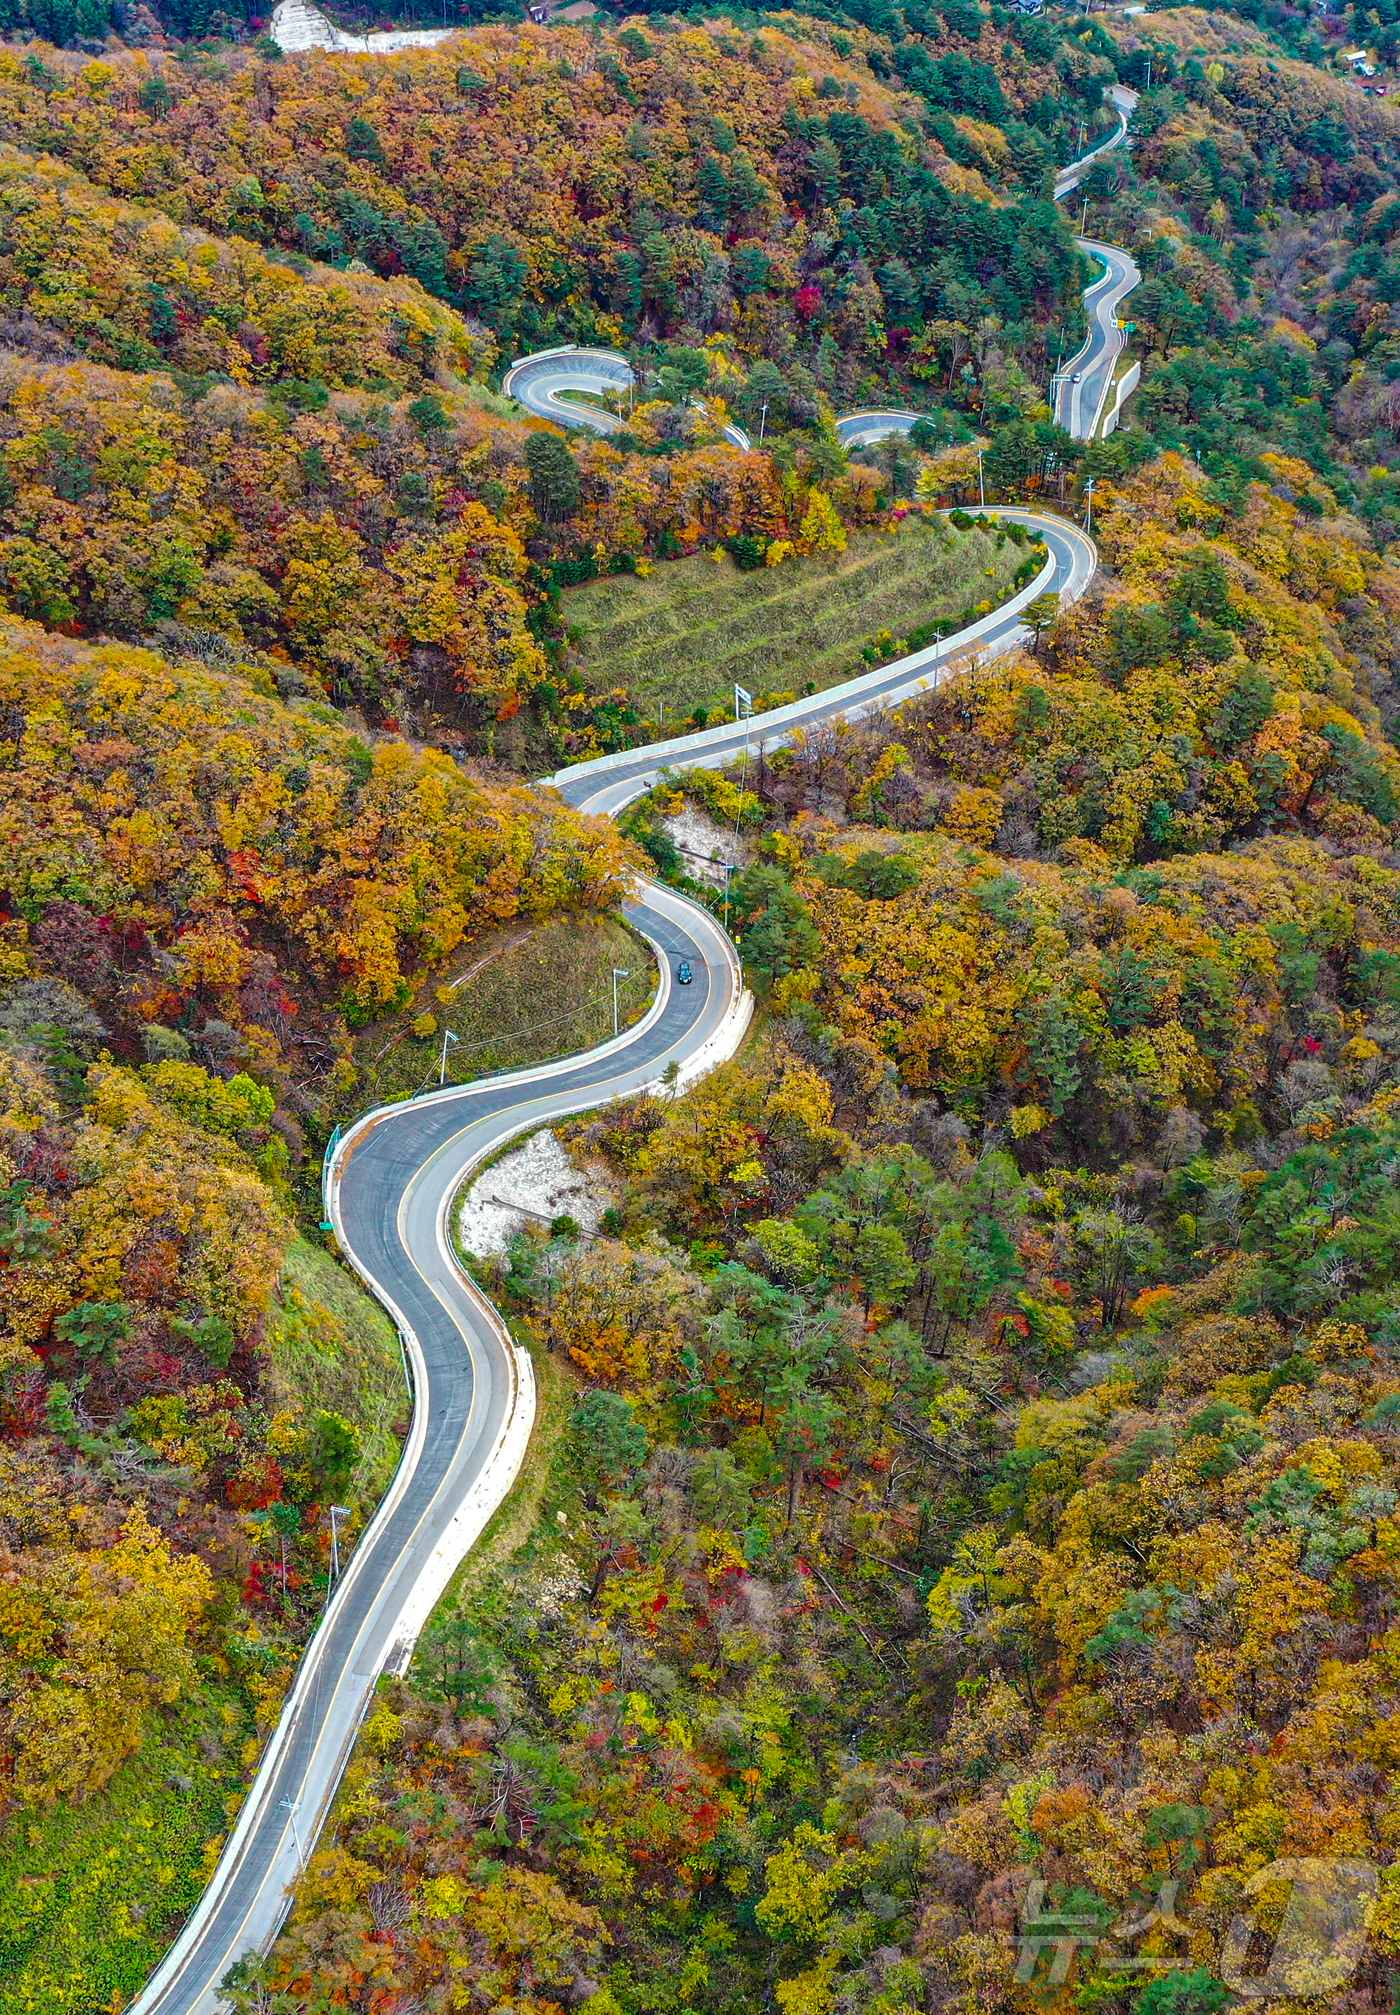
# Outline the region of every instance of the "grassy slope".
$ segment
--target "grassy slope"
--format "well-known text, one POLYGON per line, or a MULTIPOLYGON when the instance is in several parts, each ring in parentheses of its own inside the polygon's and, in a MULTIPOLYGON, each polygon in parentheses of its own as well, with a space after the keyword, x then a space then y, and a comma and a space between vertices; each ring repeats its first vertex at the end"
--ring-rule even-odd
POLYGON ((162 1718, 161 1734, 117 1772, 101 1795, 79 1805, 15 1814, 0 1835, 0 2015, 91 2015, 124 2002, 146 1978, 203 1886, 207 1871, 206 1844, 226 1832, 230 1801, 243 1790, 243 1744, 250 1731, 246 1711, 233 1690, 206 1684, 176 1712, 162 1718))
POLYGON ((437 1075, 444 1024, 461 1039, 448 1053, 449 1079, 454 1082, 543 1061, 590 1046, 612 1035, 611 969, 624 966, 630 975, 618 984, 622 1025, 638 1018, 653 998, 655 969, 651 953, 628 929, 607 918, 560 916, 524 929, 515 927, 474 943, 461 971, 469 976, 449 991, 446 982, 428 992, 399 1023, 366 1029, 360 1039, 358 1060, 364 1073, 364 1104, 404 1097, 437 1075), (420 1040, 410 1033, 413 1015, 431 1011, 438 1029, 420 1040))
POLYGON ((538 1345, 530 1346, 537 1386, 537 1408, 527 1455, 517 1479, 480 1540, 460 1566, 435 1615, 465 1606, 488 1593, 504 1575, 547 1566, 558 1545, 558 1532, 552 1521, 543 1515, 554 1484, 553 1466, 581 1386, 579 1376, 571 1364, 538 1345))
POLYGON ((1022 553, 977 531, 948 535, 911 517, 897 534, 853 537, 845 554, 796 557, 777 568, 741 572, 731 561, 698 555, 659 567, 646 579, 620 575, 572 589, 565 599, 565 621, 577 632, 583 672, 594 691, 624 685, 642 712, 653 717, 663 702, 676 715, 729 700, 735 680, 757 694, 833 685, 866 669, 860 649, 883 628, 902 639, 913 629, 982 600, 1003 598, 1022 553))
POLYGON ((268 1329, 266 1385, 270 1404, 301 1414, 320 1408, 338 1413, 360 1427, 364 1452, 351 1493, 367 1513, 382 1494, 399 1459, 400 1441, 395 1429, 406 1420, 409 1408, 396 1332, 385 1312, 326 1253, 299 1237, 289 1250, 279 1286, 279 1306, 268 1329))

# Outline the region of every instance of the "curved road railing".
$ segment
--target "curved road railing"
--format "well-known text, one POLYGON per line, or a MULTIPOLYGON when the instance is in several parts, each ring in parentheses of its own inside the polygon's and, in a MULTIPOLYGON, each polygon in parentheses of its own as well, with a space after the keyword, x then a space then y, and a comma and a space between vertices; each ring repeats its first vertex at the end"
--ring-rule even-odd
MULTIPOLYGON (((411 1371, 414 1401, 410 1434, 395 1476, 330 1597, 210 1883, 172 1947, 132 2005, 131 2015, 213 2015, 223 2004, 218 1987, 238 1957, 269 1947, 288 1911, 291 1888, 319 1831, 381 1674, 405 1672, 418 1634, 456 1569, 506 1495, 525 1458, 535 1412, 532 1367, 494 1307, 456 1259, 449 1226, 454 1199, 474 1169, 520 1133, 626 1095, 692 1081, 738 1050, 753 1010, 734 945, 711 913, 672 890, 642 882, 623 908, 656 955, 660 984, 648 1014, 612 1041, 576 1056, 376 1109, 347 1130, 327 1162, 327 1206, 342 1252, 397 1323, 411 1371), (678 989, 671 978, 680 959, 690 962, 695 984, 678 989)), ((1019 615, 1033 597, 1052 589, 1067 603, 1085 592, 1097 565, 1094 545, 1076 525, 1045 511, 1001 511, 1044 540, 1044 561, 1035 579, 1002 607, 938 644, 754 719, 570 766, 549 780, 571 804, 591 812, 617 812, 667 769, 724 761, 746 747, 770 747, 823 721, 896 704, 934 686, 970 654, 999 655, 1028 637, 1019 615)), ((507 376, 514 396, 561 424, 614 432, 615 416, 560 399, 560 392, 626 381, 604 376, 613 354, 566 350, 519 361, 507 376)), ((889 413, 892 432, 914 416, 889 413)))

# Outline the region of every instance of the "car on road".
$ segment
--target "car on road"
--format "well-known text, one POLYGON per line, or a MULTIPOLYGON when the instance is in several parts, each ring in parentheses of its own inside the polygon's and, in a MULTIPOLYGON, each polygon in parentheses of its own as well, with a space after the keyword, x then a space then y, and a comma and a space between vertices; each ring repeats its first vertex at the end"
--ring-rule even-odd
POLYGON ((1071 381, 1072 384, 1079 384, 1081 381, 1082 375, 1079 371, 1072 374, 1071 381))
POLYGON ((689 961, 681 960, 678 965, 677 972, 677 981, 679 985, 685 986, 693 983, 693 975, 689 961))

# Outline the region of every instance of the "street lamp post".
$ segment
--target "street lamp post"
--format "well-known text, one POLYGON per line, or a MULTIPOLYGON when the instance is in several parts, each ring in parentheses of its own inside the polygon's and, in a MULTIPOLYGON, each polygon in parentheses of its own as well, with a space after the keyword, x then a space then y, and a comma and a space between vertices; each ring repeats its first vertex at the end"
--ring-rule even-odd
POLYGON ((983 463, 983 449, 979 446, 977 452, 979 488, 979 509, 985 509, 985 497, 983 463))
POLYGON ((1092 537, 1092 502, 1094 486, 1094 478, 1089 478, 1085 486, 1085 493, 1087 509, 1086 522, 1086 533, 1092 537))
POLYGON ((440 1087, 445 1084, 447 1053, 449 1044, 458 1042, 460 1038, 449 1029, 445 1027, 443 1033, 443 1039, 440 1064, 440 1087))
POLYGON ((619 1004, 617 983, 620 977, 630 976, 630 969, 621 969, 613 968, 612 973, 612 981, 614 1037, 619 1034, 619 1004))
POLYGON ((351 1516, 350 1508, 333 1505, 329 1507, 331 1525, 332 1561, 332 1583, 338 1581, 340 1572, 340 1561, 338 1539, 338 1530, 340 1521, 351 1516))
POLYGON ((769 402, 766 398, 762 401, 760 419, 760 429, 757 443, 762 446, 766 424, 766 415, 768 408, 769 402))
POLYGON ((301 1872, 305 1872, 305 1859, 296 1822, 296 1815, 299 1808, 297 1803, 290 1799, 281 1800, 282 1808, 288 1810, 293 1839, 301 1872))

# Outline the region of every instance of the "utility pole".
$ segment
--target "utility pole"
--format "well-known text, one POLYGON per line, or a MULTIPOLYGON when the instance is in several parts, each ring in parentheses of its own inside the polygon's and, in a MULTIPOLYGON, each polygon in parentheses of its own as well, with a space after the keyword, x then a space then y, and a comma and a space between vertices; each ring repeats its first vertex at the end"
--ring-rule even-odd
POLYGON ((444 1026, 440 1066, 440 1089, 445 1083, 447 1052, 449 1043, 456 1043, 461 1039, 449 1029, 444 1026))
POLYGON ((620 977, 630 976, 630 969, 621 969, 613 968, 612 974, 613 1020, 614 1025, 613 1032, 615 1039, 619 1033, 619 1007, 618 988, 617 984, 620 977))

